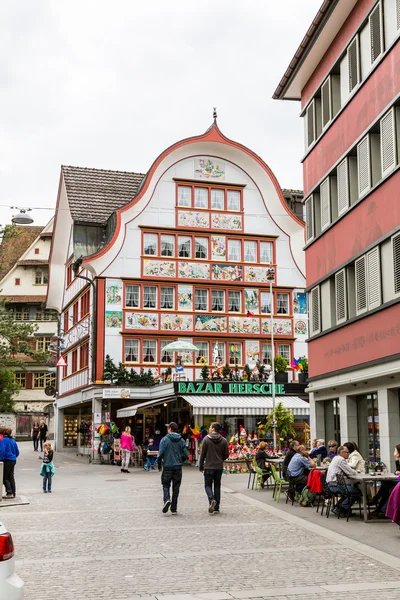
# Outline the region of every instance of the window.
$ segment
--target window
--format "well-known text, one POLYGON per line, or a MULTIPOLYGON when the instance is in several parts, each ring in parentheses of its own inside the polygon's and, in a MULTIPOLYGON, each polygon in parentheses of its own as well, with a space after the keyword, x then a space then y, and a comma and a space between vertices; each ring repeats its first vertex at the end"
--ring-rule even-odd
POLYGON ((397 297, 400 295, 400 233, 392 237, 392 245, 393 265, 394 287, 394 296, 397 297))
POLYGON ((308 107, 306 113, 306 123, 307 131, 306 135, 307 143, 307 148, 314 142, 316 138, 315 115, 315 104, 313 99, 308 107))
POLYGON ((346 321, 347 317, 347 304, 346 281, 346 273, 345 269, 343 269, 335 274, 335 289, 336 311, 336 325, 346 321))
POLYGON ((37 310, 35 315, 35 319, 36 321, 40 321, 43 320, 44 315, 42 311, 37 310))
POLYGON ((224 191, 219 189, 212 189, 211 192, 211 208, 214 209, 219 210, 223 210, 224 208, 224 191))
POLYGON ((15 278, 15 285, 18 286, 20 285, 20 278, 15 278))
POLYGON ((26 387, 26 373, 22 372, 14 372, 14 375, 16 383, 23 389, 27 388, 26 387))
POLYGON ((148 233, 144 233, 144 254, 147 255, 157 255, 158 253, 158 238, 157 234, 148 233))
POLYGON ((337 184, 338 206, 338 212, 339 216, 343 214, 348 208, 349 204, 349 188, 348 165, 348 161, 346 157, 338 166, 337 169, 337 184))
POLYGON ((30 319, 30 315, 29 311, 25 310, 27 311, 24 311, 22 316, 24 321, 28 321, 30 319))
POLYGON ((331 223, 330 190, 330 180, 328 176, 320 185, 320 201, 321 231, 322 231, 328 227, 331 223))
POLYGON ((64 314, 63 320, 64 322, 63 327, 65 332, 69 330, 69 313, 68 309, 67 309, 64 314))
POLYGON ((161 287, 160 308, 163 309, 173 309, 174 307, 174 288, 172 287, 161 287))
POLYGON ((21 321, 22 319, 22 312, 20 311, 16 311, 14 317, 16 321, 21 321))
POLYGON ((139 307, 139 286, 133 285, 127 285, 125 289, 125 297, 126 307, 137 308, 139 307))
POLYGON ((212 290, 212 311, 224 312, 225 310, 225 291, 223 290, 212 290))
POLYGON ((309 299, 310 313, 310 331, 311 335, 319 334, 321 329, 320 306, 320 289, 318 285, 310 291, 309 299))
POLYGON ((124 350, 124 358, 125 362, 139 362, 139 340, 135 339, 125 339, 124 350))
POLYGON ((269 264, 272 263, 272 243, 270 242, 260 242, 260 262, 269 264))
POLYGON ((84 344, 80 347, 80 369, 83 369, 88 367, 89 361, 89 347, 88 343, 84 344))
POLYGON ((381 305, 380 260, 379 247, 377 247, 355 261, 355 276, 356 298, 356 314, 358 315, 381 305))
POLYGON ((77 372, 78 368, 78 351, 76 348, 72 353, 71 359, 72 365, 71 372, 73 373, 77 372))
POLYGON ((166 340, 168 341, 163 340, 165 341, 161 341, 161 346, 160 344, 161 350, 161 363, 167 363, 171 364, 174 363, 174 352, 171 350, 164 350, 164 347, 169 344, 172 340, 166 340))
POLYGON ((195 258, 203 259, 207 259, 208 257, 208 239, 206 238, 199 237, 195 237, 195 258))
POLYGON ((321 96, 322 118, 322 124, 323 130, 332 118, 332 114, 331 91, 331 80, 329 76, 324 83, 321 88, 321 96))
POLYGON ((370 152, 370 138, 367 134, 363 139, 357 146, 357 154, 358 176, 358 191, 360 197, 369 190, 371 186, 371 175, 370 152))
POLYGON ((278 293, 277 296, 277 314, 289 314, 289 294, 287 293, 278 293))
POLYGON ((191 237, 187 236, 178 236, 178 256, 183 258, 187 258, 191 257, 191 237))
POLYGON ((240 191, 228 190, 227 194, 228 204, 228 210, 240 211, 240 191))
POLYGON ((200 188, 196 187, 195 189, 194 206, 197 208, 204 208, 204 209, 208 208, 208 189, 206 188, 200 188))
POLYGON ((156 308, 157 300, 157 287, 153 286, 144 286, 143 291, 143 307, 146 308, 156 308))
POLYGON ((162 234, 161 237, 161 255, 164 256, 174 256, 175 252, 175 236, 171 235, 166 235, 162 234))
POLYGON ((228 344, 229 348, 229 365, 234 365, 232 366, 240 365, 242 361, 242 345, 243 344, 234 342, 235 343, 229 344, 231 343, 228 344))
POLYGON ((73 305, 73 324, 75 325, 78 321, 78 302, 75 302, 73 305))
POLYGON ((242 292, 238 291, 229 290, 228 293, 228 311, 231 312, 241 312, 241 293, 242 292))
POLYGON ((348 78, 349 76, 348 85, 349 85, 348 90, 350 94, 356 87, 359 83, 360 70, 359 65, 359 42, 357 35, 347 49, 348 69, 348 78))
POLYGON ((313 197, 312 195, 305 201, 306 223, 306 242, 312 241, 314 237, 314 222, 313 197))
POLYGON ((68 265, 66 269, 66 279, 67 287, 70 285, 73 279, 73 276, 72 263, 68 265))
POLYGON ((380 120, 381 134, 380 138, 381 144, 381 156, 382 178, 396 167, 397 161, 395 120, 395 109, 393 108, 380 120))
POLYGON ((178 186, 178 206, 189 207, 191 206, 191 188, 186 186, 178 186))
POLYGON ((244 261, 247 262, 257 262, 257 243, 258 242, 254 241, 245 240, 244 243, 244 261))
POLYGON ((195 291, 195 310, 199 310, 204 311, 208 310, 208 290, 206 289, 196 288, 195 291))
POLYGON ((219 364, 224 364, 226 363, 225 354, 225 343, 223 342, 213 342, 212 345, 212 361, 214 365, 219 364))
POLYGON ((200 359, 204 358, 207 362, 204 364, 209 364, 209 343, 207 342, 201 342, 195 341, 195 345, 198 349, 195 354, 195 360, 196 364, 202 363, 200 363, 200 359))
POLYGON ((383 47, 383 40, 382 33, 383 35, 382 18, 381 6, 379 2, 371 13, 369 17, 370 38, 371 46, 371 64, 373 64, 382 53, 383 47))
POLYGON ((37 255, 41 254, 40 253, 40 252, 39 248, 35 248, 34 250, 34 254, 37 255))
POLYGON ((261 313, 271 314, 271 297, 269 292, 260 292, 260 307, 261 313))
POLYGON ((264 364, 271 363, 272 359, 272 347, 270 343, 263 343, 262 346, 262 359, 264 364))
POLYGON ((34 372, 33 375, 33 388, 40 389, 44 389, 49 385, 56 386, 56 376, 54 373, 50 373, 34 372))
POLYGON ((157 354, 157 341, 155 340, 143 340, 143 362, 150 362, 148 363, 156 362, 157 354))
POLYGON ((278 354, 285 358, 289 363, 290 365, 291 360, 290 349, 290 345, 288 344, 278 344, 278 354))
POLYGON ((47 285, 48 283, 48 271, 46 270, 38 270, 36 271, 35 272, 35 285, 47 285))
POLYGON ((82 295, 81 300, 81 318, 82 318, 88 314, 89 314, 90 310, 90 290, 88 290, 82 295))
POLYGON ((241 242, 240 240, 232 239, 228 239, 228 260, 231 261, 241 261, 241 242))
POLYGON ((41 337, 36 337, 36 351, 39 352, 47 352, 48 350, 49 345, 51 342, 51 336, 39 336, 41 337))

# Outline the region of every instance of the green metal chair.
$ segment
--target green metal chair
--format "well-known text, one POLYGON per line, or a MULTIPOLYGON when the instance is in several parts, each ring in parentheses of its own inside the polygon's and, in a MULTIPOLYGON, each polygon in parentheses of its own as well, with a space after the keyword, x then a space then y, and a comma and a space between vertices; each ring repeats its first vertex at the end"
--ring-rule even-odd
POLYGON ((273 499, 278 502, 280 501, 280 496, 283 486, 288 486, 289 484, 288 482, 281 478, 279 476, 275 467, 271 464, 270 466, 274 482, 273 499))
POLYGON ((261 491, 261 484, 263 480, 263 472, 259 467, 256 462, 255 458, 253 456, 252 461, 253 469, 254 469, 256 476, 255 474, 256 479, 255 483, 257 491, 261 491))

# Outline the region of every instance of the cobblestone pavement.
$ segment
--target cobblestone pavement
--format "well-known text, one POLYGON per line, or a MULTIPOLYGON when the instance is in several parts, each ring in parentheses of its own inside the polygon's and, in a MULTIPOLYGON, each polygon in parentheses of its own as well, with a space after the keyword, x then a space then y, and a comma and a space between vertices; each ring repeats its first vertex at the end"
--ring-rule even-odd
MULTIPOLYGON (((344 595, 347 600, 375 600, 378 591, 384 590, 385 600, 400 598, 400 559, 322 528, 229 489, 224 489, 220 514, 209 515, 201 476, 195 468, 185 468, 177 517, 163 514, 159 474, 135 470, 124 476, 117 467, 89 465, 64 455, 57 455, 53 494, 42 494, 39 473, 40 464, 28 445, 24 446, 17 470, 18 491, 29 499, 30 505, 0 508, 0 516, 14 536, 17 553, 17 570, 26 583, 26 600, 64 600, 81 599, 133 600, 137 598, 185 600, 218 600, 275 598, 293 600, 336 600, 344 595)), ((224 478, 223 483, 229 486, 229 478, 224 478)))

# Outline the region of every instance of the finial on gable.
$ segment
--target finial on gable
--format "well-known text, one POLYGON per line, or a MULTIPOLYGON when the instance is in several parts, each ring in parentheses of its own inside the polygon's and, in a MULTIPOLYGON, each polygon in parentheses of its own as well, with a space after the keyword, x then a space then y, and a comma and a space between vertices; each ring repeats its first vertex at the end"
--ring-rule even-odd
POLYGON ((217 116, 217 107, 213 107, 213 116, 214 122, 216 122, 217 116))

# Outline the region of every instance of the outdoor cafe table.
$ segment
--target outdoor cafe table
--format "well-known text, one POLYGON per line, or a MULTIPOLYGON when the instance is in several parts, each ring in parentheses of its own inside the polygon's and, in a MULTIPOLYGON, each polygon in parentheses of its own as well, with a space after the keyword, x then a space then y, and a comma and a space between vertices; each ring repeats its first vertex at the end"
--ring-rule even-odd
MULTIPOLYGON (((398 481, 398 476, 392 473, 386 474, 382 473, 378 473, 374 475, 368 474, 363 474, 361 473, 349 478, 352 483, 360 483, 362 493, 363 501, 364 518, 364 522, 377 522, 379 519, 368 519, 367 494, 367 483, 375 483, 378 481, 398 481)), ((380 519, 379 522, 383 522, 380 519)))
POLYGON ((282 468, 284 460, 284 457, 270 458, 268 456, 267 461, 267 462, 273 464, 273 465, 278 467, 279 472, 279 476, 282 477, 282 468))

